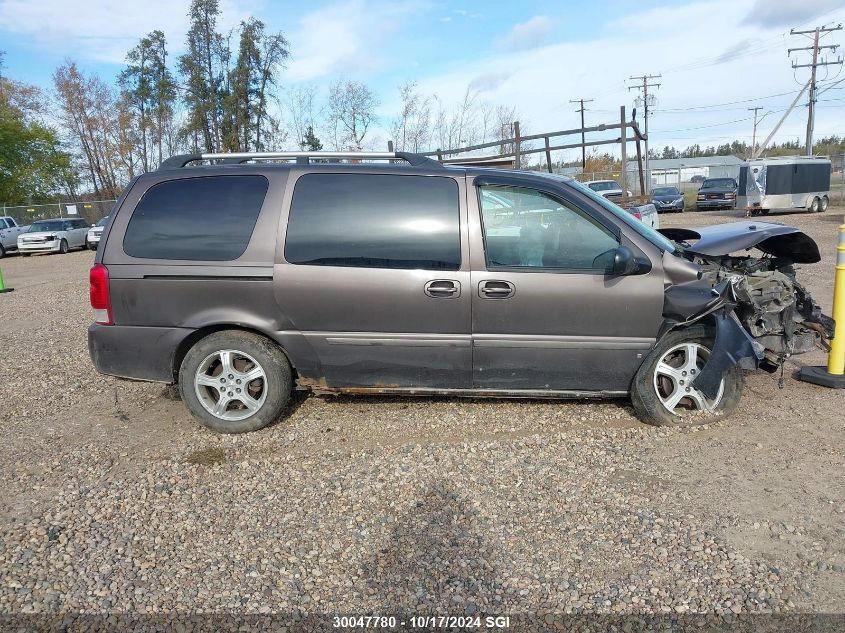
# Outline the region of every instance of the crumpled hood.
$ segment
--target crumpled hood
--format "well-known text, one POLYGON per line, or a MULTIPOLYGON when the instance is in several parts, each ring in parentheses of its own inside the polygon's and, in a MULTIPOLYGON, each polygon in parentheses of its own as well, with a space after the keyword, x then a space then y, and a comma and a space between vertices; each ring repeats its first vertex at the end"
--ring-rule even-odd
POLYGON ((678 228, 659 229, 660 233, 673 240, 692 243, 687 250, 696 254, 715 257, 736 253, 755 247, 764 253, 776 257, 788 257, 795 263, 815 263, 821 260, 818 246, 812 238, 796 228, 774 223, 755 221, 742 221, 692 229, 678 228))

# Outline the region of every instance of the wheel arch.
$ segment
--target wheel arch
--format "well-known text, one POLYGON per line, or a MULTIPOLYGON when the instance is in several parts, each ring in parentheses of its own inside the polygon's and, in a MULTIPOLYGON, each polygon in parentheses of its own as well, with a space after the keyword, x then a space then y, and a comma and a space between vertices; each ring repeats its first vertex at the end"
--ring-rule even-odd
POLYGON ((288 351, 273 337, 266 332, 256 328, 240 324, 224 323, 205 325, 192 332, 181 341, 174 353, 171 367, 173 374, 174 383, 178 383, 180 367, 190 349, 201 340, 212 334, 223 331, 237 331, 251 333, 261 337, 271 342, 279 348, 286 358, 295 377, 297 376, 296 368, 288 351))

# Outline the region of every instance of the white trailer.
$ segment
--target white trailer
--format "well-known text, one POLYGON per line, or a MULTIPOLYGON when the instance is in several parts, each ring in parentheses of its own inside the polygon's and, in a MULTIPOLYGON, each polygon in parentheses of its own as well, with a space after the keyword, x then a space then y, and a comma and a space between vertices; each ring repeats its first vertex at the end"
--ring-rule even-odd
POLYGON ((831 162, 828 158, 805 156, 789 156, 751 159, 740 167, 737 207, 744 208, 752 215, 767 214, 772 210, 794 210, 799 209, 815 212, 822 212, 828 208, 830 196, 831 162))

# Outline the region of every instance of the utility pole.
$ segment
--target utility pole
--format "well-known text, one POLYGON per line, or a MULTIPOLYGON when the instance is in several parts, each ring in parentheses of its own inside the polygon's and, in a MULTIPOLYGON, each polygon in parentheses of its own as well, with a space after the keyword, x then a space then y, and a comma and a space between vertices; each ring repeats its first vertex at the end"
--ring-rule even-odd
POLYGON ((570 100, 570 103, 580 103, 580 109, 575 110, 581 114, 581 126, 582 148, 582 170, 585 169, 586 163, 586 157, 585 134, 584 130, 585 124, 585 119, 584 115, 585 109, 584 105, 587 101, 592 103, 593 99, 582 99, 570 100))
POLYGON ((753 112, 753 128, 751 149, 750 156, 753 157, 755 152, 756 146, 756 132, 758 120, 757 115, 758 111, 764 109, 760 105, 752 108, 748 108, 746 109, 753 112))
POLYGON ((646 182, 649 192, 651 189, 651 178, 649 168, 649 144, 648 127, 650 102, 649 97, 649 88, 656 88, 661 85, 658 83, 649 83, 649 80, 660 78, 662 74, 652 75, 647 74, 640 76, 631 76, 629 79, 643 82, 628 87, 629 90, 642 90, 642 97, 644 109, 645 161, 646 182))
POLYGON ((812 51, 812 61, 808 64, 792 64, 793 69, 809 67, 811 71, 809 83, 808 117, 806 133, 806 155, 811 156, 813 152, 813 138, 815 111, 815 104, 817 100, 816 71, 819 66, 842 65, 842 57, 830 62, 824 58, 819 62, 819 51, 827 49, 833 51, 837 49, 838 45, 819 46, 819 39, 828 33, 843 29, 841 24, 834 27, 817 27, 811 30, 799 31, 791 28, 790 34, 797 35, 812 36, 813 42, 812 46, 787 49, 789 55, 794 51, 812 51))

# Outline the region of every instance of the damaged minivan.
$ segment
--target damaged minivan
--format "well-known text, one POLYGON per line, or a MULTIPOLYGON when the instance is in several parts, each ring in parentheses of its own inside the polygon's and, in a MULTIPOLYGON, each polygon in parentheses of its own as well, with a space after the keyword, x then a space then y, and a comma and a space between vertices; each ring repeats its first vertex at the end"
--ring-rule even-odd
POLYGON ((373 394, 548 398, 630 398, 640 420, 661 425, 698 423, 729 415, 740 401, 744 370, 775 371, 789 357, 826 344, 835 328, 796 277, 796 266, 820 261, 817 244, 798 229, 772 223, 738 222, 697 229, 650 229, 613 203, 572 179, 531 172, 445 166, 423 156, 405 153, 294 153, 173 156, 157 171, 139 176, 124 191, 104 232, 90 276, 95 322, 89 329, 89 351, 98 371, 116 376, 178 384, 183 402, 201 424, 217 432, 236 433, 260 429, 283 416, 294 388, 321 394, 373 394))

